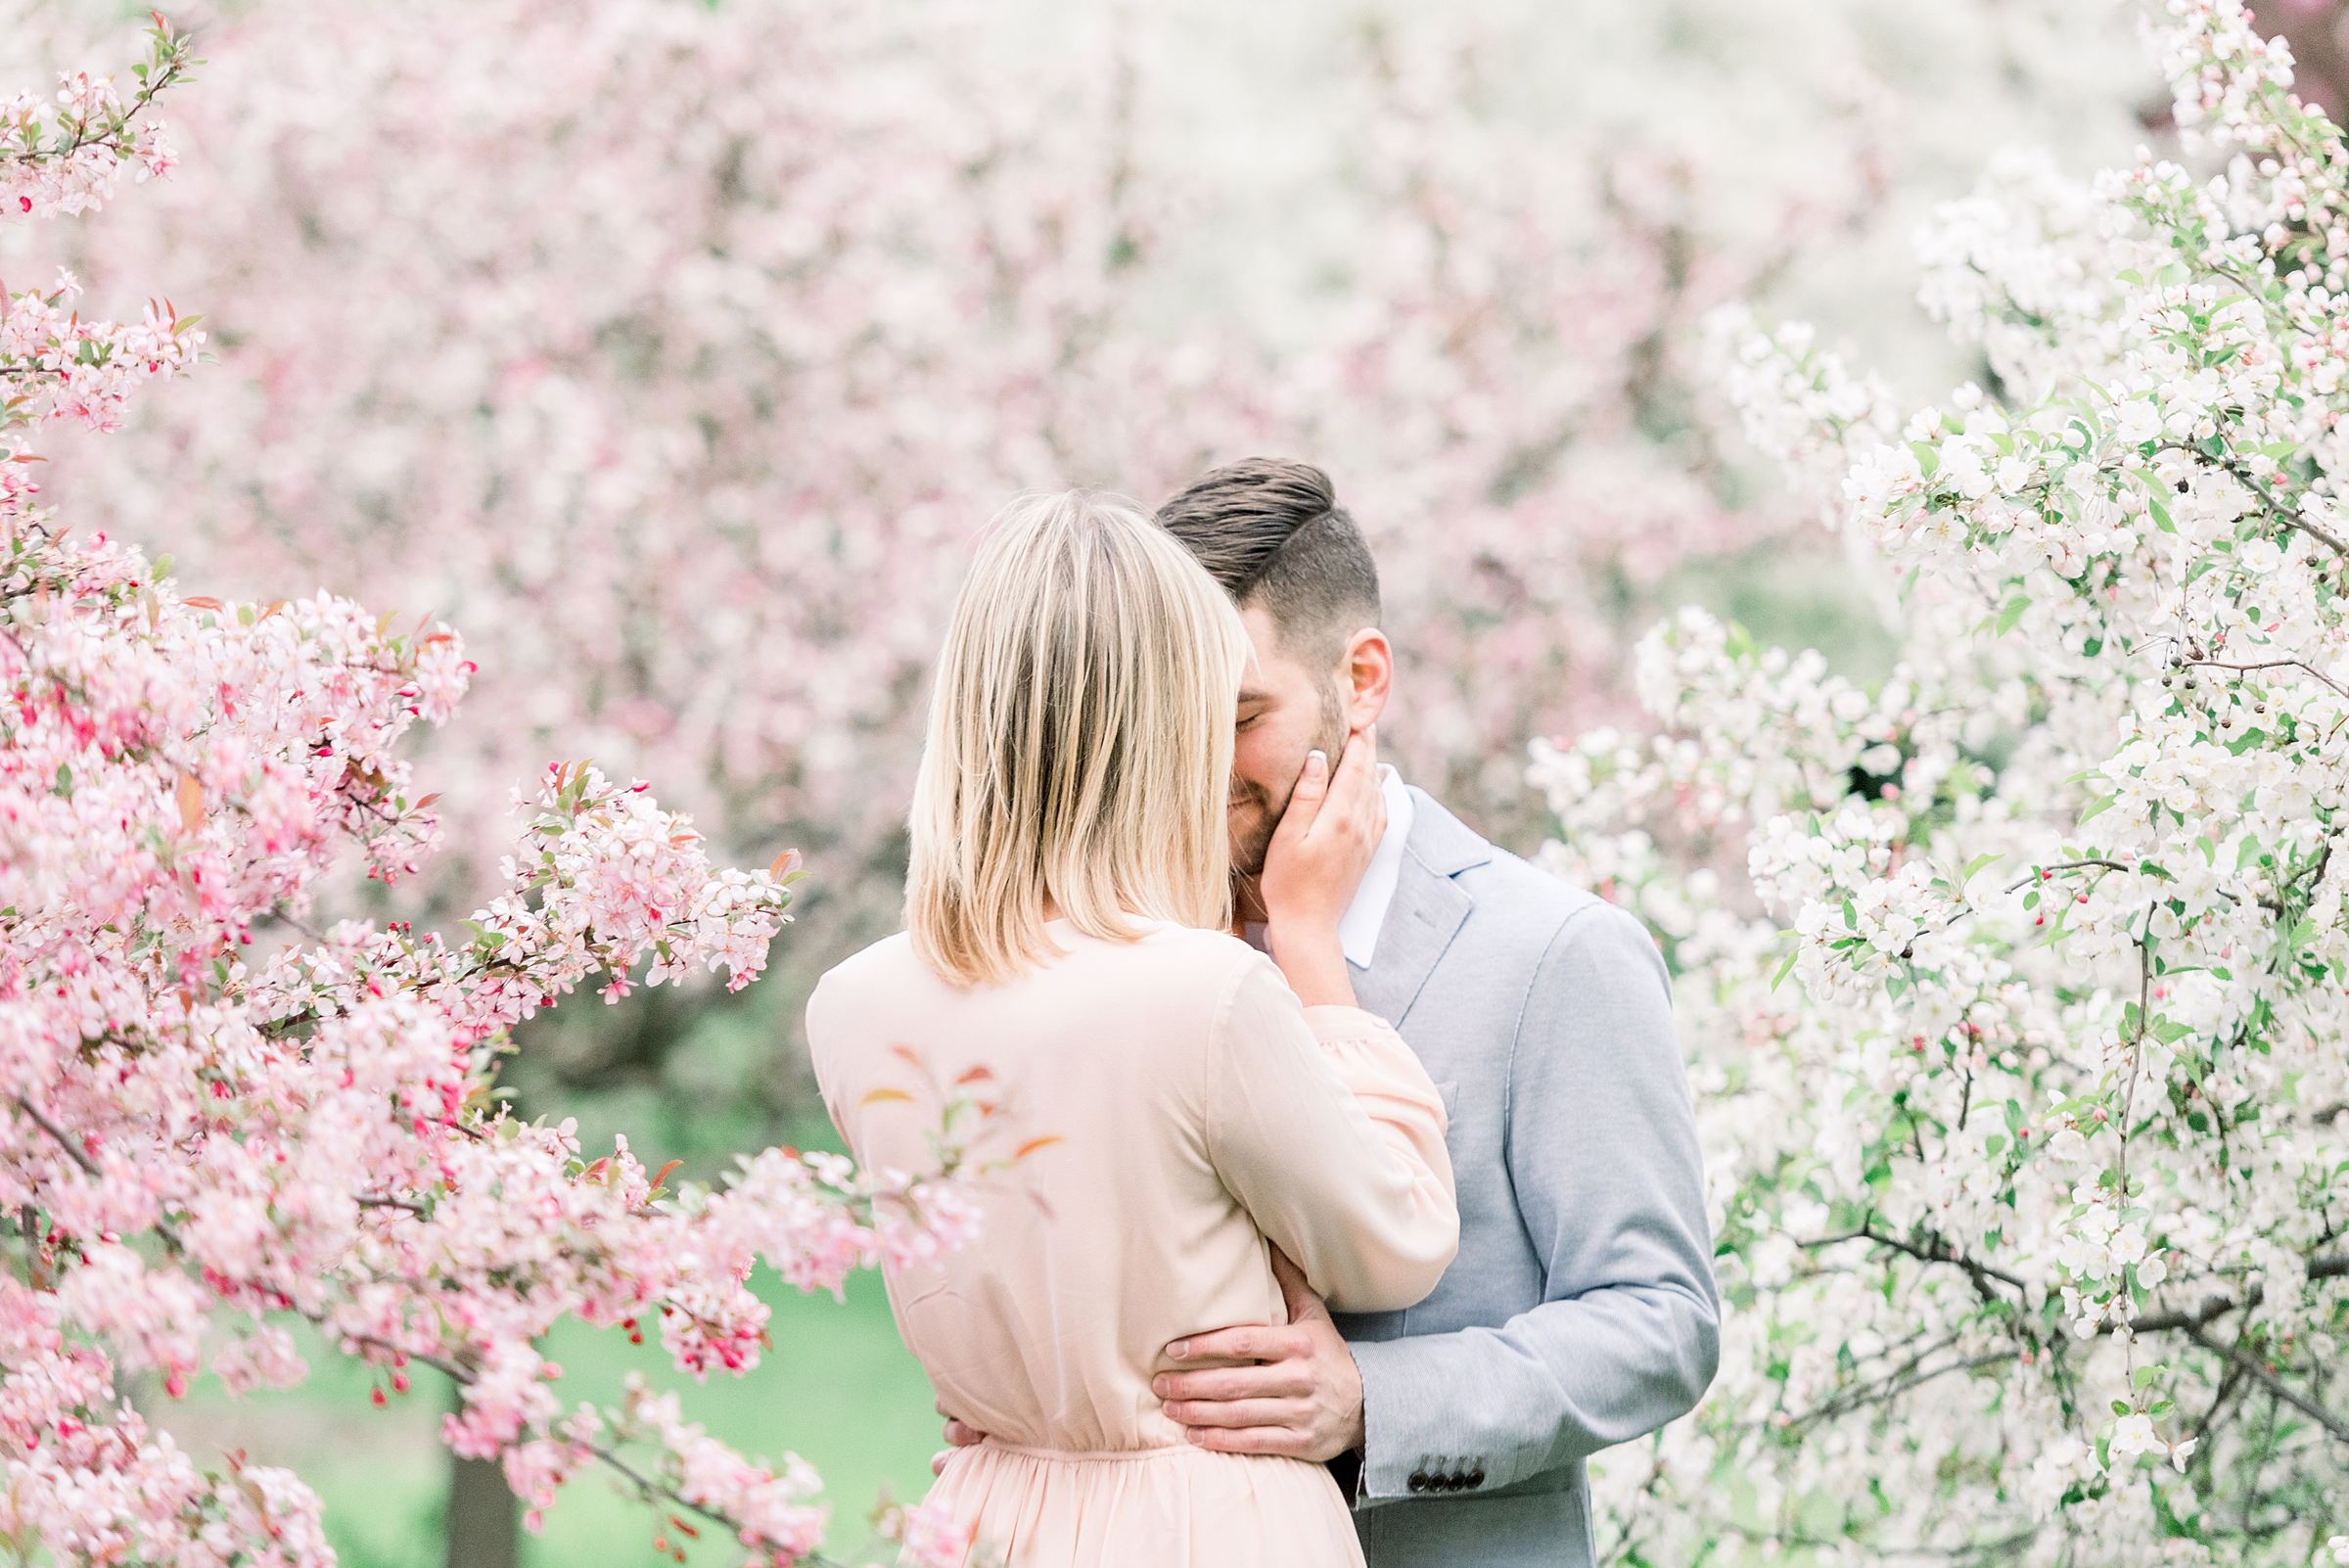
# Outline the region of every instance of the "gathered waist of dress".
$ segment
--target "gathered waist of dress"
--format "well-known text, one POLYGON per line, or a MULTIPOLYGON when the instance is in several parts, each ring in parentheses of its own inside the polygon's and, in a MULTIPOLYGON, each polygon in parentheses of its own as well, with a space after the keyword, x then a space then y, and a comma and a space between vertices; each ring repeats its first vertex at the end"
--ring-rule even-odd
POLYGON ((1131 1449, 1064 1450, 1012 1444, 990 1435, 975 1446, 981 1452, 990 1450, 1036 1459, 1064 1463, 1132 1463, 1197 1455, 1208 1456, 1213 1453, 1186 1442, 1131 1449))

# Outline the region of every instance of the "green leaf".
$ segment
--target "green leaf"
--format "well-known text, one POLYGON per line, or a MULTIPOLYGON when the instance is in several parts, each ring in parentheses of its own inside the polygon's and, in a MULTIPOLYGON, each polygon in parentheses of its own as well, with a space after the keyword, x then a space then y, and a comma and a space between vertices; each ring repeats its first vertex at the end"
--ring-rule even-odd
POLYGON ((2117 794, 2097 797, 2084 809, 2077 820, 2080 825, 2093 819, 2113 805, 2117 799, 2117 794))
POLYGON ((2004 855, 2002 852, 1980 853, 1967 863, 1960 876, 1959 883, 1961 887, 1984 867, 2004 855))
POLYGON ((1995 634, 2002 635, 2012 629, 2032 602, 2027 595, 2017 594, 2008 600, 2003 608, 1997 622, 1995 634))

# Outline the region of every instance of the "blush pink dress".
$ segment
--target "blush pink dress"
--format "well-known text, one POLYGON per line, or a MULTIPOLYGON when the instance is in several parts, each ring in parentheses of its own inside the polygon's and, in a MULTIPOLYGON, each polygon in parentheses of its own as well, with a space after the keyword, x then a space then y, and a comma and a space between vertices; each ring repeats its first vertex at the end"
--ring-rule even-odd
POLYGON ((1213 1453, 1188 1444, 1148 1385, 1154 1373, 1182 1366, 1162 1354, 1170 1341, 1214 1328, 1286 1320, 1267 1247, 1277 1242, 1336 1309, 1404 1309, 1427 1295, 1457 1249, 1457 1228, 1443 1105, 1420 1064, 1384 1021, 1352 1007, 1302 1007, 1270 961, 1230 936, 1161 923, 1136 943, 1100 942, 1056 921, 1047 928, 1064 956, 1001 987, 955 989, 921 962, 903 935, 879 943, 827 974, 807 1006, 808 1040, 827 1107, 860 1162, 911 1171, 930 1169, 937 1105, 901 1046, 941 1084, 983 1066, 1009 1111, 1002 1154, 1033 1138, 1059 1137, 1022 1160, 984 1197, 984 1238, 932 1268, 892 1271, 887 1282, 898 1324, 947 1410, 990 1434, 985 1444, 956 1452, 933 1490, 975 1540, 974 1564, 991 1555, 1015 1568, 1335 1568, 1363 1561, 1344 1499, 1320 1464, 1213 1453))

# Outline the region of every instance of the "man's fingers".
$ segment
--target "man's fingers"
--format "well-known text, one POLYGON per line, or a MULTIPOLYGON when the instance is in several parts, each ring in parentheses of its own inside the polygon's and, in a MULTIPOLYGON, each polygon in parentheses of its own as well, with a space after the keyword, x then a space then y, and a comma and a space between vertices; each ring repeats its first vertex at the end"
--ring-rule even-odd
POLYGON ((1313 1389, 1308 1363, 1291 1360, 1263 1366, 1237 1367, 1178 1373, 1161 1373, 1152 1379, 1152 1390, 1164 1401, 1226 1402, 1308 1396, 1313 1389))
POLYGON ((931 1456, 930 1464, 934 1477, 941 1476, 954 1450, 940 1450, 931 1456))
POLYGON ((1258 1399, 1254 1400, 1176 1402, 1164 1407, 1168 1416, 1185 1427, 1204 1428, 1291 1427, 1302 1429, 1310 1427, 1312 1415, 1311 1404, 1301 1399, 1258 1399))
POLYGON ((1264 1400, 1178 1402, 1164 1407, 1169 1417, 1187 1428, 1212 1429, 1279 1429, 1306 1432, 1311 1426, 1312 1408, 1308 1401, 1292 1399, 1271 1399, 1264 1400))
POLYGON ((1293 1457, 1306 1457, 1312 1439, 1303 1431, 1282 1427, 1232 1428, 1208 1426, 1186 1428, 1185 1438, 1194 1446, 1217 1452, 1263 1454, 1293 1457))
POLYGON ((945 1422, 944 1435, 947 1443, 956 1448, 975 1446, 984 1441, 987 1435, 984 1431, 954 1418, 949 1417, 945 1422))
POLYGON ((1307 1346, 1300 1336, 1284 1328, 1266 1325, 1245 1325, 1200 1334, 1170 1343, 1166 1352, 1174 1360, 1278 1360, 1303 1353, 1307 1346))

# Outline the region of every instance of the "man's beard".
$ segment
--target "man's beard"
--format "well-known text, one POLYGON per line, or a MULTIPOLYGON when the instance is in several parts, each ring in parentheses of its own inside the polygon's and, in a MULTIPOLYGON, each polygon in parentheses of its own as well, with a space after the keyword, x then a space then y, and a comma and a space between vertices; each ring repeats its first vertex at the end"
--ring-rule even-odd
MULTIPOLYGON (((1274 808, 1268 790, 1254 782, 1234 776, 1230 783, 1231 803, 1255 809, 1254 823, 1246 840, 1232 846, 1233 871, 1240 876, 1252 878, 1262 876, 1269 845, 1293 796, 1293 786, 1274 808)), ((1324 752, 1332 775, 1340 762, 1349 734, 1345 709, 1335 679, 1321 687, 1319 706, 1320 734, 1314 745, 1324 752)))

